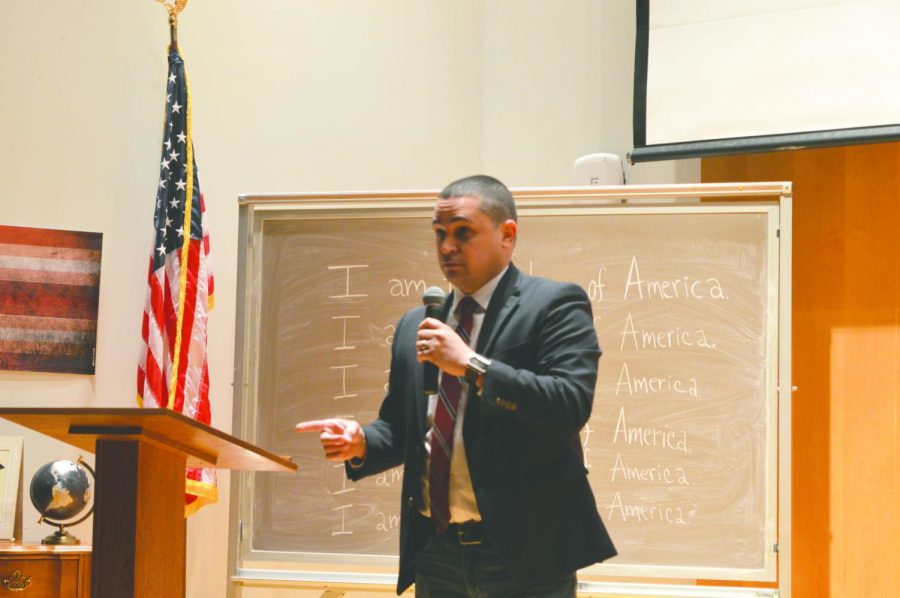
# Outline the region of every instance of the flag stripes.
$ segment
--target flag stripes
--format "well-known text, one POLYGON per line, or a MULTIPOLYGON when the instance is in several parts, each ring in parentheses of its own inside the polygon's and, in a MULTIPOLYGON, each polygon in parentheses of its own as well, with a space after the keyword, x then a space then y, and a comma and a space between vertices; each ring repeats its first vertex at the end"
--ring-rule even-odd
MULTIPOLYGON (((149 261, 147 296, 141 329, 143 345, 139 361, 137 381, 137 399, 142 406, 168 408, 206 424, 210 423, 208 366, 207 359, 207 318, 213 303, 213 278, 210 262, 210 248, 204 201, 198 180, 191 129, 191 100, 182 58, 176 49, 170 49, 165 124, 154 220, 154 241, 149 261)), ((217 499, 216 480, 212 470, 188 469, 186 473, 186 510, 189 514, 201 506, 217 499)))

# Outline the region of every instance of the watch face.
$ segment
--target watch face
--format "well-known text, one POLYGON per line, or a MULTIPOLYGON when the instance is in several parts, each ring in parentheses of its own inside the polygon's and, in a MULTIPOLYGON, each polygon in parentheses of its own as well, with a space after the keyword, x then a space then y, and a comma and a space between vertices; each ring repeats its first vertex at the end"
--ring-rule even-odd
POLYGON ((490 361, 478 355, 471 358, 467 364, 465 376, 466 380, 471 384, 475 384, 479 378, 485 374, 486 370, 490 363, 490 361))

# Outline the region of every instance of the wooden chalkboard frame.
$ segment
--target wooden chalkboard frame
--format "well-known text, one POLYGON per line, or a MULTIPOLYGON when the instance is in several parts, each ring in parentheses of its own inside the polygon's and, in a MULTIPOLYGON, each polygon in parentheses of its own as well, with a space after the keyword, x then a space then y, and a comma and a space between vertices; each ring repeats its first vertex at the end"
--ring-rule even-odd
MULTIPOLYGON (((669 568, 608 564, 589 568, 579 573, 579 590, 587 592, 609 591, 611 579, 646 579, 648 583, 618 584, 616 591, 628 596, 628 585, 635 596, 648 594, 647 588, 660 588, 660 583, 684 578, 679 584, 699 579, 755 581, 762 582, 756 590, 790 595, 790 411, 791 183, 750 183, 742 184, 540 188, 513 190, 520 208, 551 212, 564 204, 588 210, 639 207, 709 209, 715 206, 737 206, 763 203, 776 210, 778 224, 772 241, 776 246, 775 278, 777 299, 774 311, 766 316, 777 331, 776 361, 767 367, 775 395, 771 403, 773 423, 768 431, 772 478, 766 483, 767 501, 773 505, 767 523, 766 541, 773 546, 763 571, 692 570, 690 576, 669 568)), ((256 438, 255 378, 259 357, 255 347, 259 332, 260 254, 263 221, 279 219, 316 218, 324 215, 350 217, 361 212, 377 213, 381 217, 401 217, 413 211, 431 210, 436 191, 309 193, 285 195, 245 195, 240 197, 239 263, 235 358, 234 433, 253 442, 256 438)), ((247 585, 275 581, 301 587, 322 587, 323 583, 344 588, 388 588, 395 583, 396 556, 276 552, 253 550, 253 475, 241 473, 232 478, 231 520, 234 531, 229 548, 229 564, 235 583, 247 585)))

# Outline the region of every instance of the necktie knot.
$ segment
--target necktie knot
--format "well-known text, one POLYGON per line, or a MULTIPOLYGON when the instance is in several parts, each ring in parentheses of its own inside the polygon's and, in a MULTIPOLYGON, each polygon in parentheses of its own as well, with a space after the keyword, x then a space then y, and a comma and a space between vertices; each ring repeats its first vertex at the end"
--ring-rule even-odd
POLYGON ((474 320, 474 313, 479 306, 477 302, 470 296, 464 296, 457 306, 456 310, 458 322, 456 327, 456 331, 468 345, 471 341, 470 336, 473 328, 474 320))
POLYGON ((460 319, 473 314, 479 307, 479 303, 470 296, 465 296, 460 301, 456 309, 458 315, 460 319))

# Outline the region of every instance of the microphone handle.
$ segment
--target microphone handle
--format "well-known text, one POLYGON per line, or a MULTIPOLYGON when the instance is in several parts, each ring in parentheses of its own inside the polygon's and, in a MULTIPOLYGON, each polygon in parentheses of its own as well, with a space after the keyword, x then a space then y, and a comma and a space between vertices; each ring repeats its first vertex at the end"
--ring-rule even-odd
POLYGON ((426 361, 423 365, 424 369, 424 378, 423 393, 426 398, 438 393, 437 378, 438 380, 438 369, 436 365, 426 361))
MULTIPOLYGON (((432 395, 438 393, 438 369, 436 365, 430 362, 423 363, 423 393, 426 398, 432 395)), ((427 305, 425 316, 431 318, 440 319, 442 310, 442 306, 427 305)))

